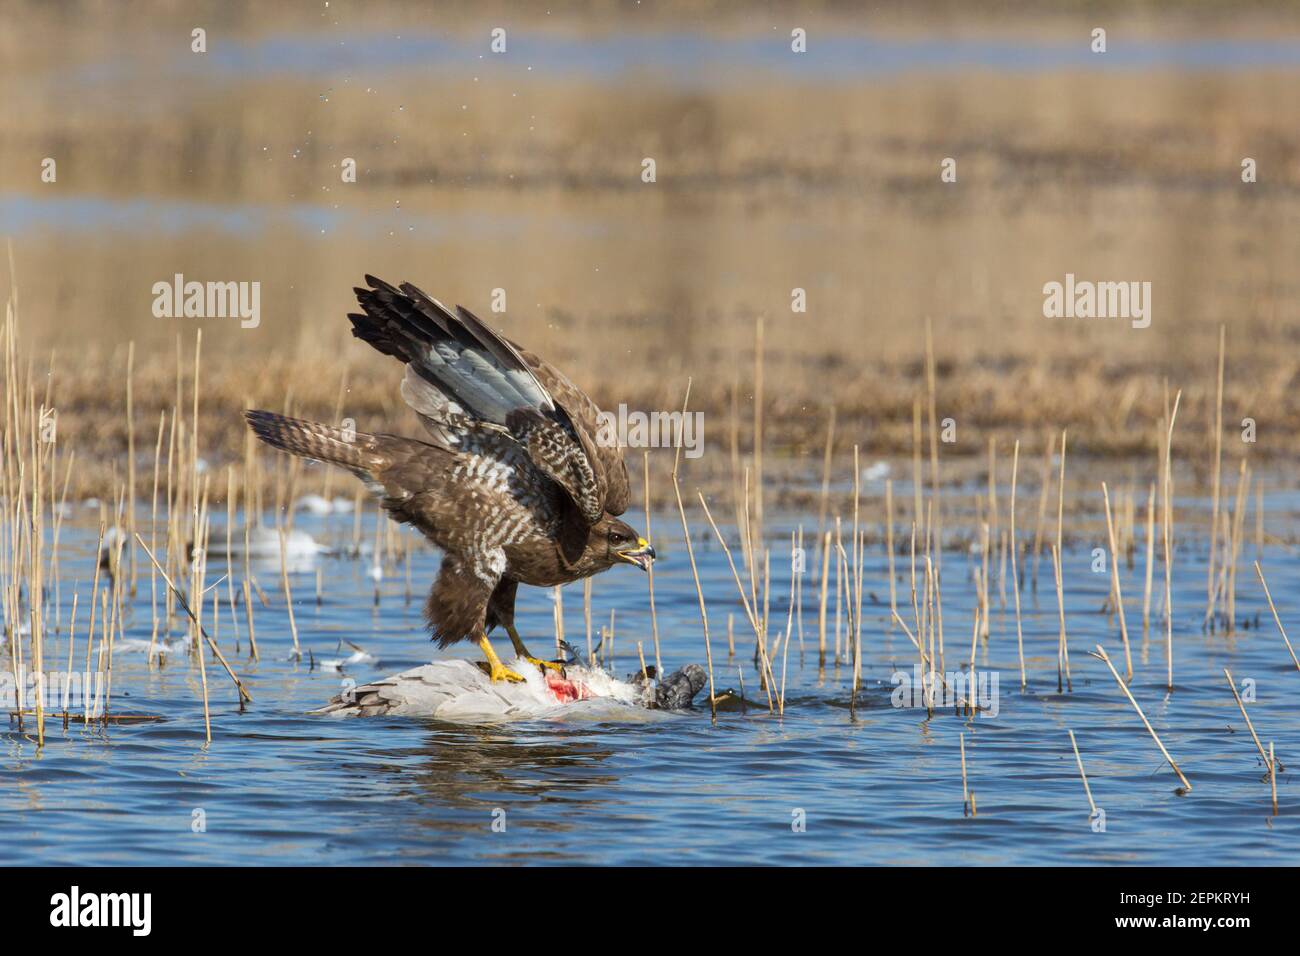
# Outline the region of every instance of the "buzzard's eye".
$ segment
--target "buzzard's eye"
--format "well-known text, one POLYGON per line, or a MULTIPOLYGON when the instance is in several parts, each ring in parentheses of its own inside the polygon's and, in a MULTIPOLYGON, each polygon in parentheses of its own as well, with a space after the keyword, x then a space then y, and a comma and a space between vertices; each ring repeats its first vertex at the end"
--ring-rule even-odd
POLYGON ((630 539, 625 535, 618 531, 612 531, 610 534, 610 541, 615 544, 620 544, 624 543, 630 539))

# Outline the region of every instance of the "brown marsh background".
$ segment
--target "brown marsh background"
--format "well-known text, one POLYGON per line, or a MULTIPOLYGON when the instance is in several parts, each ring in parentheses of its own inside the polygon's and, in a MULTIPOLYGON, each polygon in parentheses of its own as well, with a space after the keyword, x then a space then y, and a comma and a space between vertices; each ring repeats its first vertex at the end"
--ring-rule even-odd
MULTIPOLYGON (((349 337, 350 288, 367 272, 464 304, 565 369, 605 407, 677 408, 689 377, 711 453, 689 467, 700 476, 726 472, 732 433, 742 456, 752 450, 756 336, 762 320, 764 440, 773 472, 784 457, 816 484, 830 407, 837 411, 836 453, 908 458, 915 402, 925 399, 925 322, 933 324, 938 416, 958 423, 944 478, 983 466, 989 438, 1040 457, 1049 432, 1068 427, 1078 457, 1154 457, 1167 394, 1182 388, 1176 451, 1210 466, 1219 326, 1226 327, 1225 435, 1246 415, 1259 423, 1250 455, 1288 463, 1299 449, 1300 100, 1291 48, 1300 20, 1283 5, 1143 4, 1136 10, 1081 4, 767 5, 745 14, 725 5, 583 3, 561 11, 461 4, 6 3, 0 35, 0 231, 10 239, 22 345, 38 380, 47 366, 61 435, 79 450, 73 493, 110 495, 122 478, 129 347, 137 456, 150 458, 160 413, 190 402, 196 329, 202 327, 200 444, 217 466, 243 456, 242 408, 252 403, 330 420, 340 409, 362 429, 419 432, 397 396, 395 367, 349 337), (188 279, 261 282, 261 325, 244 330, 236 320, 154 318, 152 285, 179 272, 188 279), (1152 282, 1152 323, 1043 318, 1043 285, 1068 274, 1091 280, 1152 282), (1108 53, 1088 50, 1093 27, 1108 30, 1108 53), (790 52, 792 28, 808 30, 808 53, 790 52), (490 52, 490 30, 507 29, 507 53, 490 52), (943 158, 957 159, 958 182, 939 181, 943 158), (190 52, 192 28, 207 30, 207 53, 190 52), (1257 160, 1258 182, 1241 182, 1242 158, 1257 160), (357 159, 357 182, 340 182, 343 158, 357 159), (506 314, 489 312, 495 288, 507 290, 506 314), (57 160, 57 182, 40 181, 43 158, 57 160), (791 312, 793 288, 806 289, 807 313, 791 312), (641 182, 643 158, 656 160, 657 182, 641 182)), ((1225 441, 1230 475, 1247 445, 1225 441)))

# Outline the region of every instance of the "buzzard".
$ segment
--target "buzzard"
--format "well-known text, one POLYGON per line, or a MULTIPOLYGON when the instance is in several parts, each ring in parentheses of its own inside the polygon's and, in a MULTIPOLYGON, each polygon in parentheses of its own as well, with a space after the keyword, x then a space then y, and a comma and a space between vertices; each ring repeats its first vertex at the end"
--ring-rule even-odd
POLYGON ((569 583, 626 562, 647 571, 656 554, 647 541, 619 517, 630 504, 629 476, 619 448, 596 443, 599 408, 557 369, 492 329, 462 306, 451 311, 410 283, 394 286, 367 275, 368 288, 354 289, 363 312, 349 315, 355 336, 406 365, 400 391, 429 434, 423 441, 389 434, 364 434, 260 410, 245 411, 246 422, 263 442, 296 455, 341 466, 361 479, 394 521, 413 525, 444 553, 425 607, 426 620, 440 648, 467 639, 477 643, 486 657, 492 680, 521 681, 523 677, 501 663, 486 634, 498 625, 504 626, 518 655, 539 666, 559 666, 531 656, 514 626, 514 606, 518 584, 546 587, 569 583))

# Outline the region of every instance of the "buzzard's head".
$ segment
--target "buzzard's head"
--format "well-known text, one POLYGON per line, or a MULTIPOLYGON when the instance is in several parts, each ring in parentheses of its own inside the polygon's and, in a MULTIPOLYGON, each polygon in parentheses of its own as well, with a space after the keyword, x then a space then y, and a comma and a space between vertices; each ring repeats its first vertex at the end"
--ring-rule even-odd
POLYGON ((647 572, 656 555, 654 548, 629 525, 620 519, 605 514, 590 530, 587 545, 587 555, 604 569, 620 562, 628 562, 647 572))

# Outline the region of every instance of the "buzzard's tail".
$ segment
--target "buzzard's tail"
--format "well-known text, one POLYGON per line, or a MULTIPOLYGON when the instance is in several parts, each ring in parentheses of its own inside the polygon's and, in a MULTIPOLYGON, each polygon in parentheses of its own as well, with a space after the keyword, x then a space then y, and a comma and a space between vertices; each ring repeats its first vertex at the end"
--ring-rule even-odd
POLYGON ((379 450, 375 436, 347 431, 325 424, 293 418, 262 410, 246 410, 244 415, 253 432, 265 443, 298 456, 327 462, 350 470, 364 481, 372 483, 387 462, 386 458, 379 450))

